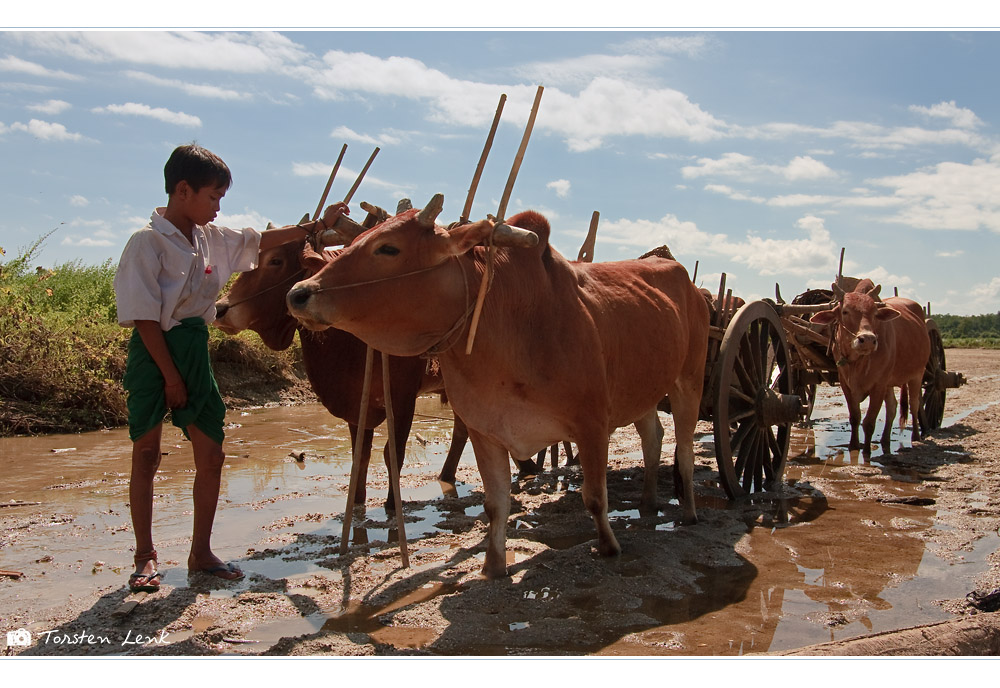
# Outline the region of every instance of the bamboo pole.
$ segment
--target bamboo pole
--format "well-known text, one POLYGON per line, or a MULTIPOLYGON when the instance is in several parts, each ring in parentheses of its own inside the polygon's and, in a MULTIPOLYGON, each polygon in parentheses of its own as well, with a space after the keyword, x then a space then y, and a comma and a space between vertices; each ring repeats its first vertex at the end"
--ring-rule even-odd
POLYGON ((699 265, 699 261, 696 260, 696 261, 693 274, 691 278, 692 283, 696 283, 697 276, 699 265))
POLYGON ((355 193, 359 187, 374 159, 380 150, 380 148, 376 147, 357 178, 354 184, 349 191, 344 200, 344 203, 349 203, 355 193))
POLYGON ((838 271, 837 282, 836 282, 838 287, 841 287, 842 278, 843 276, 843 267, 845 251, 845 247, 841 247, 840 259, 838 271))
POLYGON ((359 417, 353 456, 351 474, 344 516, 340 554, 346 554, 348 549, 350 537, 350 530, 353 514, 355 492, 359 480, 361 452, 363 448, 366 421, 370 395, 370 387, 373 363, 373 347, 368 346, 366 352, 366 360, 359 417))
POLYGON ((600 215, 599 211, 594 211, 591 220, 587 236, 579 252, 577 261, 582 262, 587 262, 589 263, 593 261, 596 240, 596 236, 600 215))
POLYGON ((333 182, 337 174, 344 156, 347 149, 347 144, 345 143, 342 148, 338 158, 333 167, 324 191, 312 219, 315 221, 319 219, 321 215, 333 182))
POLYGON ((466 202, 459 220, 460 224, 468 221, 471 214, 471 209, 481 176, 496 133, 506 99, 506 94, 501 94, 489 134, 486 141, 476 170, 473 177, 467 196, 466 202))
POLYGON ((409 563, 405 527, 405 519, 401 494, 398 458, 396 446, 395 423, 390 386, 389 355, 382 351, 381 355, 386 413, 390 467, 390 482, 396 506, 396 517, 399 543, 402 563, 403 568, 409 568, 409 563))
MULTIPOLYGON (((534 124, 544 87, 538 86, 536 94, 526 127, 505 188, 497 213, 497 222, 501 222, 505 219, 506 209, 534 124)), ((487 289, 492 277, 492 267, 496 249, 491 240, 489 248, 486 268, 484 272, 471 321, 466 350, 466 355, 471 354, 487 289)))

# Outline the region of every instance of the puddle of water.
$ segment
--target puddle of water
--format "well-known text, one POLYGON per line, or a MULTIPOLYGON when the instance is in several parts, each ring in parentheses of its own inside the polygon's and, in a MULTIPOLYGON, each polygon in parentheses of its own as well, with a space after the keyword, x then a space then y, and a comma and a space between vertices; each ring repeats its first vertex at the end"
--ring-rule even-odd
MULTIPOLYGON (((860 502, 850 492, 868 481, 867 468, 890 477, 878 485, 902 495, 927 495, 932 489, 894 464, 890 472, 877 444, 869 459, 845 450, 849 434, 839 389, 821 387, 812 426, 794 431, 786 481, 796 498, 758 498, 736 506, 721 498, 699 495, 699 510, 745 510, 748 530, 735 545, 742 561, 736 566, 687 563, 695 573, 696 591, 681 600, 647 600, 640 611, 656 624, 637 633, 668 654, 739 654, 775 650, 948 618, 932 600, 965 595, 974 577, 986 568, 985 557, 999 546, 1000 535, 980 539, 961 565, 952 565, 931 554, 913 534, 936 526, 934 507, 860 502), (822 493, 810 486, 822 480, 822 493)), ((31 438, 0 438, 0 500, 39 501, 41 507, 8 507, 2 517, 42 519, 46 526, 3 535, 4 567, 30 573, 32 585, 0 586, 0 608, 61 606, 62 596, 86 575, 87 586, 122 586, 131 566, 132 535, 126 503, 130 445, 124 429, 105 432, 31 438)), ((332 575, 320 562, 341 535, 344 487, 350 475, 350 442, 345 427, 318 405, 255 410, 235 417, 226 444, 228 456, 215 532, 216 543, 245 543, 251 550, 219 549, 219 555, 238 560, 244 571, 276 579, 332 575)), ((459 591, 458 585, 436 583, 379 609, 360 605, 261 624, 245 637, 260 652, 281 639, 324 631, 358 632, 399 648, 425 648, 436 639, 427 629, 391 625, 391 612, 422 600, 459 591)), ((185 588, 193 474, 189 446, 174 428, 164 428, 164 460, 157 483, 154 527, 166 585, 185 588)), ((403 471, 437 472, 448 449, 451 413, 435 399, 424 399, 414 429, 422 441, 411 439, 403 471)), ((440 484, 403 489, 403 501, 427 503, 407 511, 406 533, 411 549, 420 547, 420 539, 441 531, 448 516, 483 517, 483 506, 451 507, 440 484)), ((523 583, 523 601, 569 603, 574 613, 585 616, 600 609, 601 599, 582 581, 575 581, 571 592, 523 583)), ((395 521, 379 506, 355 517, 353 541, 396 544, 395 521)), ((661 517, 643 519, 631 503, 608 513, 617 532, 639 527, 672 538, 693 532, 661 517)), ((581 477, 575 472, 543 477, 514 489, 572 492, 580 489, 581 477)), ((582 517, 580 531, 542 540, 557 552, 595 541, 589 519, 582 517)), ((498 622, 505 633, 536 634, 545 608, 535 608, 540 617, 521 615, 498 622)), ((602 637, 597 645, 575 647, 580 653, 636 649, 617 637, 602 637)), ((643 575, 642 564, 626 554, 615 560, 623 579, 643 575)), ((463 654, 504 654, 502 646, 468 645, 463 654)), ((527 514, 519 518, 527 532, 543 524, 544 515, 527 514)), ((454 496, 465 499, 478 487, 459 483, 454 496)), ((508 551, 508 565, 523 564, 530 555, 508 551)), ((230 597, 247 588, 245 583, 210 594, 230 597)), ((909 446, 908 434, 896 430, 892 447, 909 446)), ((192 635, 213 622, 198 616, 192 635)), ((973 493, 970 503, 985 503, 985 495, 973 493)), ((462 459, 475 465, 470 445, 462 459)), ((379 451, 372 466, 384 472, 379 451)), ((971 411, 945 420, 955 423, 971 411)))

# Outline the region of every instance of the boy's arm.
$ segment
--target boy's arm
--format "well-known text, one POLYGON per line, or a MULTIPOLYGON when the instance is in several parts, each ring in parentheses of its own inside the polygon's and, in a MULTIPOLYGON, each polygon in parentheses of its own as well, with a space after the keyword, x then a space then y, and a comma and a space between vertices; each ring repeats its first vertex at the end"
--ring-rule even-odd
POLYGON ((158 322, 150 320, 136 320, 134 324, 143 343, 164 377, 166 403, 168 408, 183 408, 187 402, 187 388, 169 352, 163 332, 158 322))
POLYGON ((266 231, 261 234, 260 250, 264 251, 292 241, 302 239, 305 231, 305 236, 309 236, 319 231, 333 227, 341 215, 349 215, 349 209, 346 203, 340 202, 327 207, 321 219, 304 223, 300 225, 291 225, 266 231))

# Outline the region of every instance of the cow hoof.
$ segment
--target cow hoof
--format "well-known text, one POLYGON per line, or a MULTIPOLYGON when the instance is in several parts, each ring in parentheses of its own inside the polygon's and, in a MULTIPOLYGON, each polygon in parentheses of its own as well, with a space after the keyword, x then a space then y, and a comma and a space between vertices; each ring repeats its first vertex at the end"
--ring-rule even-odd
POLYGON ((506 578, 508 574, 506 565, 494 566, 484 564, 481 573, 486 579, 499 579, 506 578))
POLYGON ((696 515, 690 516, 684 516, 679 523, 683 526, 693 526, 698 524, 698 519, 696 515))

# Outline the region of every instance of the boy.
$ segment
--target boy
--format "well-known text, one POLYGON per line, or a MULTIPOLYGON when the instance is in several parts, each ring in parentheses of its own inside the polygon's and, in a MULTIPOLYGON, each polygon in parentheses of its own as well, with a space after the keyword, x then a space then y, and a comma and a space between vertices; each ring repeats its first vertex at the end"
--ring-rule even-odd
POLYGON ((342 214, 350 213, 343 202, 328 207, 321 220, 259 232, 253 229, 234 230, 211 225, 220 208, 220 202, 232 183, 230 171, 222 159, 196 144, 175 148, 164 169, 168 206, 156 209, 148 225, 131 236, 122 254, 114 282, 120 325, 134 327, 123 384, 128 394, 129 428, 133 446, 129 495, 131 516, 136 539, 135 570, 128 580, 131 591, 156 591, 160 583, 152 532, 153 481, 160 462, 161 423, 170 408, 173 424, 181 428, 192 445, 195 465, 193 538, 188 561, 189 572, 204 572, 226 580, 242 579, 244 573, 233 564, 226 564, 211 551, 210 538, 220 491, 221 471, 225 457, 222 449, 225 408, 209 364, 207 324, 215 319, 215 298, 233 273, 255 269, 260 252, 333 226, 342 214))

